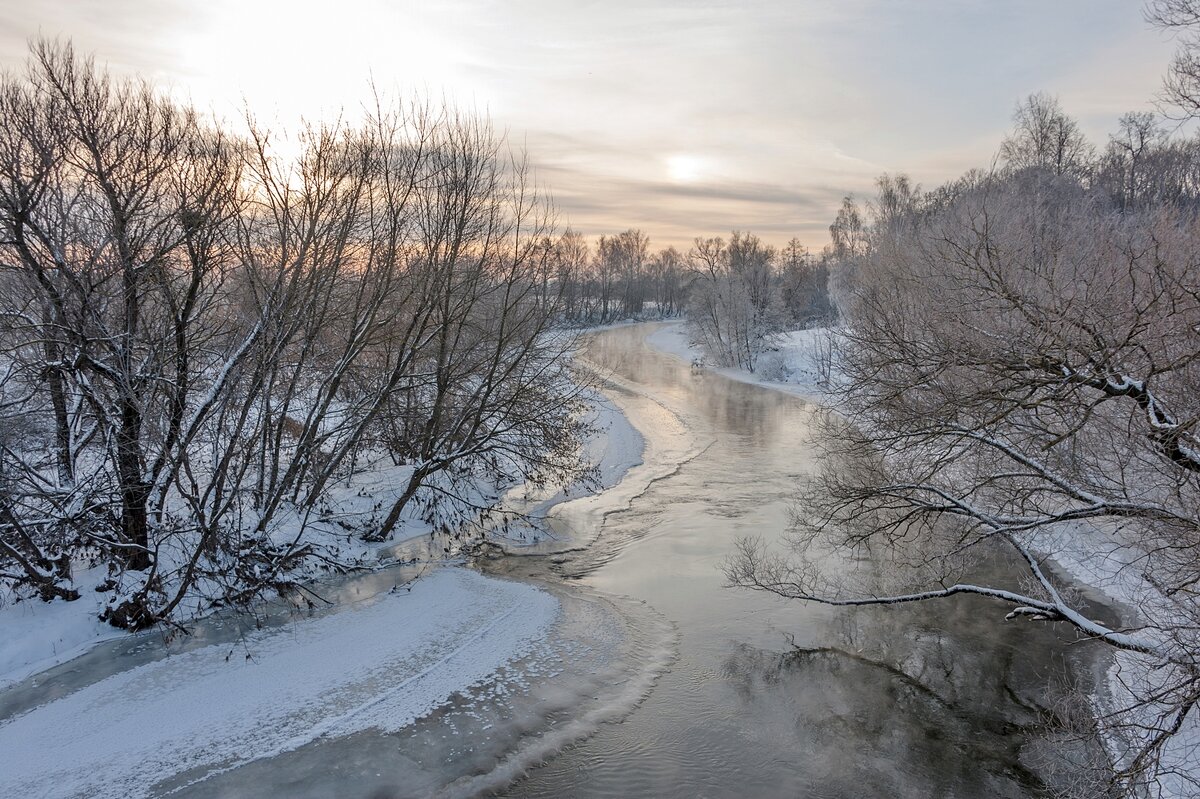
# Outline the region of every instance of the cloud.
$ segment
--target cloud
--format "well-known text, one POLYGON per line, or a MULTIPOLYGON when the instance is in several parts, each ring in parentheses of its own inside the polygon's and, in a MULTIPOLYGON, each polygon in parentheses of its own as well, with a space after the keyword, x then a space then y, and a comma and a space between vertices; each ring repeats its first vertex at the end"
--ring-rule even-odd
POLYGON ((695 236, 727 235, 733 229, 754 231, 770 243, 781 244, 795 236, 808 246, 819 249, 828 240, 829 208, 836 208, 844 193, 841 187, 721 181, 713 184, 679 184, 658 180, 614 178, 556 168, 537 172, 550 187, 563 222, 589 235, 608 234, 636 226, 650 233, 654 247, 674 246, 686 249, 695 236), (653 226, 645 224, 648 219, 654 220, 653 226))
POLYGON ((98 60, 122 72, 164 76, 173 72, 172 63, 175 52, 174 32, 195 23, 203 14, 199 4, 182 0, 105 0, 101 2, 79 2, 75 0, 38 0, 35 4, 24 0, 0 0, 0 62, 11 69, 21 66, 26 58, 28 40, 40 36, 71 39, 79 50, 94 53, 98 60))
POLYGON ((64 35, 119 70, 140 72, 234 119, 244 100, 259 117, 284 123, 356 110, 369 93, 367 80, 449 98, 489 113, 516 145, 524 145, 574 225, 599 233, 636 225, 661 242, 683 243, 695 236, 749 227, 767 238, 798 236, 819 247, 843 194, 868 195, 877 174, 904 172, 930 187, 973 166, 988 166, 1017 101, 1034 90, 1055 92, 1095 139, 1102 139, 1122 111, 1146 106, 1174 45, 1145 25, 1138 4, 1123 0, 950 0, 935 4, 917 0, 762 0, 751 5, 733 0, 338 0, 120 0, 0 0, 0 64, 20 65, 30 35, 64 35))

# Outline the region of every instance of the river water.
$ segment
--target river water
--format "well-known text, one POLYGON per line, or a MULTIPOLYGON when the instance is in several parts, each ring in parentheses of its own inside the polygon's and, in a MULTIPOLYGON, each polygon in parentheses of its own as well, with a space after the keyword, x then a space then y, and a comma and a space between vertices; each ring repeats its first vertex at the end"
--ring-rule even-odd
MULTIPOLYGON (((500 795, 518 797, 1032 797, 1063 779, 1074 779, 1093 750, 1067 741, 1047 723, 1061 699, 1053 686, 1076 683, 1087 691, 1096 656, 1053 625, 1002 621, 1006 609, 972 597, 886 609, 831 609, 725 587, 721 567, 739 536, 754 535, 776 542, 786 534, 795 486, 813 470, 813 408, 800 398, 697 371, 644 343, 654 325, 636 325, 592 334, 582 355, 606 379, 606 391, 644 436, 644 462, 606 492, 554 505, 546 522, 553 536, 544 543, 475 565, 489 575, 536 584, 557 598, 561 611, 547 639, 518 661, 404 729, 324 736, 269 757, 212 762, 188 772, 164 774, 144 794, 190 797, 399 797, 500 795)), ((115 642, 0 694, 0 720, 182 649, 240 640, 244 630, 230 619, 202 622, 192 638, 165 648, 151 637, 115 642)), ((384 593, 407 573, 387 571, 335 582, 324 591, 343 600, 384 593)), ((1003 561, 983 565, 981 579, 1012 580, 1003 561)), ((293 615, 286 608, 256 621, 286 631, 293 615)), ((865 566, 832 559, 822 566, 832 571, 865 566)), ((383 680, 378 690, 404 690, 383 680)))
MULTIPOLYGON (((533 770, 503 795, 518 797, 687 797, 754 796, 857 797, 1009 797, 1041 795, 1095 752, 1067 746, 1045 724, 1060 695, 1047 687, 1085 683, 1092 651, 1068 647, 1069 632, 1051 627, 1002 621, 1006 608, 969 596, 937 604, 857 610, 812 606, 724 586, 721 566, 739 535, 778 540, 786 532, 795 486, 812 468, 812 407, 799 398, 700 371, 646 346, 647 325, 607 331, 591 339, 586 356, 628 392, 651 397, 679 420, 702 451, 606 520, 597 545, 551 565, 561 577, 606 592, 642 600, 668 618, 678 630, 677 658, 646 700, 621 723, 602 726, 592 737, 533 770)), ((671 426, 634 417, 651 441, 671 426)), ((988 579, 1008 580, 1003 562, 980 566, 988 579)))

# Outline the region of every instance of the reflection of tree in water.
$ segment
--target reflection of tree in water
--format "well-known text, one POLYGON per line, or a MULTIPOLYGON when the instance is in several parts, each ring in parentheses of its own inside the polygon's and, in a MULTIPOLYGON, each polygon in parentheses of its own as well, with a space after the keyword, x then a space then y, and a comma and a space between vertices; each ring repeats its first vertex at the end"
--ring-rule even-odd
POLYGON ((1076 720, 1087 715, 1074 712, 1081 694, 1062 669, 1048 687, 1047 675, 1025 664, 1019 650, 1004 643, 971 647, 943 632, 911 623, 885 634, 881 626, 898 626, 894 614, 864 612, 844 615, 834 624, 833 644, 798 645, 783 654, 740 645, 723 665, 723 674, 753 717, 786 715, 791 718, 797 766, 811 775, 809 782, 814 796, 974 797, 1103 796, 1096 781, 1105 775, 1102 751, 1076 720))

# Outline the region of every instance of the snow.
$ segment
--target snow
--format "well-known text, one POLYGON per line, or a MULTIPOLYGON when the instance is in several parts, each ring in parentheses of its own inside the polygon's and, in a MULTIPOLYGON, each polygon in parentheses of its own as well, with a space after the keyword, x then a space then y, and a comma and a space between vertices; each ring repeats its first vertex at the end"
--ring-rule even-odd
POLYGON ((588 442, 588 456, 591 463, 595 464, 599 472, 600 489, 605 490, 618 484, 632 468, 642 465, 645 446, 645 440, 623 412, 611 399, 603 395, 597 395, 594 401, 596 412, 595 423, 604 433, 588 442))
MULTIPOLYGON (((82 597, 72 603, 59 600, 48 603, 28 598, 20 601, 10 592, 0 592, 0 689, 87 652, 98 643, 127 635, 97 618, 111 596, 94 590, 107 576, 102 568, 79 571, 76 581, 82 597)), ((380 455, 372 466, 331 487, 324 510, 308 519, 304 537, 342 561, 370 563, 402 542, 429 534, 429 524, 413 515, 403 516, 389 541, 365 543, 360 534, 377 524, 410 477, 412 465, 397 465, 380 455)), ((594 422, 603 433, 587 442, 587 458, 599 471, 598 491, 616 486, 631 469, 642 464, 643 439, 619 408, 601 393, 592 397, 594 422)), ((303 521, 298 514, 284 510, 272 528, 272 538, 280 545, 295 539, 303 521)), ((571 498, 571 492, 553 491, 535 499, 527 498, 522 510, 535 518, 544 516, 552 507, 571 498)), ((185 621, 207 614, 204 604, 192 603, 180 617, 185 621)), ((519 525, 523 539, 506 544, 535 544, 539 535, 519 525)), ((315 568, 309 576, 320 576, 315 568)), ((479 487, 480 498, 486 487, 479 487)))
MULTIPOLYGON (((127 634, 100 621, 98 615, 104 607, 108 595, 89 590, 82 590, 80 598, 72 603, 59 600, 47 603, 34 598, 17 602, 10 592, 0 598, 0 681, 0 688, 78 656, 97 644, 127 634)), ((103 569, 94 569, 80 575, 79 585, 91 587, 104 578, 103 569)))
MULTIPOLYGON (((754 373, 743 369, 705 367, 728 378, 797 395, 818 403, 827 402, 828 396, 823 376, 822 359, 828 357, 829 338, 832 334, 828 328, 815 328, 781 333, 773 337, 771 348, 761 356, 754 373)), ((692 364, 705 365, 705 355, 701 348, 690 341, 685 323, 681 322, 666 323, 647 337, 646 341, 653 348, 692 364)))
MULTIPOLYGON (((599 410, 611 421, 602 448, 598 447, 601 481, 605 490, 560 502, 544 515, 552 537, 531 542, 537 546, 530 550, 545 554, 557 551, 567 551, 587 546, 596 540, 608 515, 625 509, 656 482, 674 473, 684 464, 701 454, 711 442, 697 439, 696 434, 668 404, 643 387, 630 385, 615 375, 603 374, 604 395, 611 408, 599 410), (655 431, 651 437, 644 438, 638 430, 655 431)), ((581 359, 584 364, 599 371, 597 365, 581 359)))
POLYGON ((482 682, 507 663, 525 656, 556 620, 560 606, 553 596, 532 586, 482 576, 468 570, 446 568, 415 582, 410 592, 385 593, 363 603, 285 627, 252 632, 230 658, 230 645, 212 645, 178 654, 121 672, 0 724, 0 747, 6 764, 0 775, 0 796, 54 796, 131 797, 148 795, 156 782, 185 772, 194 779, 244 763, 289 751, 324 736, 341 736, 368 729, 394 731, 430 712, 456 692, 482 682))
MULTIPOLYGON (((1062 570, 1084 594, 1098 598, 1103 604, 1120 606, 1122 619, 1132 626, 1139 623, 1139 608, 1154 608, 1158 618, 1171 618, 1170 602, 1144 574, 1142 550, 1136 543, 1128 541, 1121 530, 1086 529, 1083 523, 1063 525, 1038 541, 1038 549, 1062 570)), ((1137 689, 1139 693, 1152 693, 1158 681, 1153 661, 1132 652, 1114 651, 1105 674, 1104 694, 1094 698, 1097 715, 1116 714, 1136 701, 1130 689, 1137 689)), ((1200 754, 1200 718, 1193 712, 1166 744, 1162 757, 1165 768, 1160 776, 1156 795, 1166 798, 1191 796, 1195 788, 1179 776, 1195 772, 1200 754)), ((1127 746, 1123 741, 1111 739, 1106 741, 1112 755, 1120 761, 1127 746)), ((1139 637, 1154 638, 1154 630, 1139 630, 1139 637)), ((1148 708, 1146 723, 1156 723, 1148 708)))

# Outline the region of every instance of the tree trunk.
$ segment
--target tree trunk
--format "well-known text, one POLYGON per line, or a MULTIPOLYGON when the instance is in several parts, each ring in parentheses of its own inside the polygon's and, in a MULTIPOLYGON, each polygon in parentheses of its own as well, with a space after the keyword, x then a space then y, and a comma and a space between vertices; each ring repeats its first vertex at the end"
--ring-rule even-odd
POLYGON ((117 463, 121 497, 121 522, 123 537, 133 548, 126 562, 127 567, 134 570, 144 570, 151 565, 149 546, 147 502, 150 494, 151 486, 143 480, 140 435, 141 416, 134 400, 128 397, 121 397, 121 424, 117 437, 117 463))
POLYGON ((403 493, 392 506, 387 516, 377 531, 368 535, 365 539, 373 541, 382 541, 390 537, 404 509, 414 496, 430 472, 423 468, 413 472, 403 493))
POLYGON ((71 446, 70 422, 67 407, 65 390, 61 364, 62 353, 59 344, 48 338, 43 347, 47 364, 46 374, 47 386, 53 411, 55 431, 56 462, 60 485, 69 486, 74 485, 74 469, 71 446))

